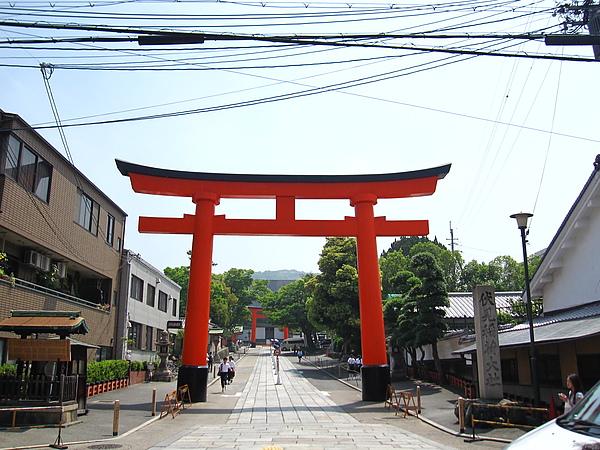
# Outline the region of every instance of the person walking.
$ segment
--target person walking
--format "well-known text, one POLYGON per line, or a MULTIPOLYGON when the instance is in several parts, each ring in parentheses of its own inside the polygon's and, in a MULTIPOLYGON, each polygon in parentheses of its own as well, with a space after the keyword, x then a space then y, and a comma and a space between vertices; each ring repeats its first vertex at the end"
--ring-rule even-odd
POLYGON ((229 370, 230 366, 229 366, 227 358, 225 358, 227 357, 223 358, 223 362, 219 365, 219 370, 218 374, 219 374, 221 380, 222 392, 224 392, 225 391, 228 380, 229 374, 229 370))
POLYGON ((211 372, 212 372, 213 366, 213 361, 214 363, 212 352, 208 352, 207 357, 207 361, 208 371, 211 372))
POLYGON ((567 387, 569 390, 568 396, 562 392, 558 394, 559 398, 565 402, 564 408, 564 412, 567 413, 584 397, 582 386, 579 378, 577 374, 572 374, 567 377, 567 387))
POLYGON ((303 353, 302 349, 299 349, 297 353, 298 361, 300 364, 303 354, 303 353))
POLYGON ((354 378, 354 377, 356 370, 356 360, 353 354, 350 354, 350 355, 347 361, 349 378, 354 378))
POLYGON ((235 377, 236 364, 233 358, 233 356, 229 356, 228 365, 229 365, 228 380, 228 384, 230 384, 233 382, 233 378, 235 377))

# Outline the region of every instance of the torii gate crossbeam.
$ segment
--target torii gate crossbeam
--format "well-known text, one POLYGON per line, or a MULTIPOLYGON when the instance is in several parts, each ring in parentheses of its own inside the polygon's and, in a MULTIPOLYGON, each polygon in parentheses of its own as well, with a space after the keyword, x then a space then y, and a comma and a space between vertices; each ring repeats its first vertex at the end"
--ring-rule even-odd
POLYGON ((140 217, 139 231, 145 233, 193 234, 185 336, 178 385, 189 384, 193 401, 206 401, 208 371, 206 361, 210 304, 213 239, 215 235, 317 236, 322 237, 341 236, 357 238, 357 247, 362 351, 363 360, 362 373, 363 400, 384 401, 390 378, 383 320, 378 255, 376 241, 377 236, 420 236, 429 234, 428 220, 400 221, 389 221, 384 217, 374 217, 374 207, 378 199, 426 196, 434 193, 439 179, 444 178, 451 168, 447 165, 418 171, 371 175, 264 175, 212 173, 177 171, 143 166, 117 160, 117 167, 123 175, 129 176, 135 192, 148 194, 190 197, 196 205, 195 214, 177 218, 140 217), (342 220, 295 220, 295 199, 348 199, 355 210, 355 217, 346 217, 342 220), (221 198, 276 199, 276 219, 228 219, 223 215, 215 215, 215 206, 219 204, 221 198))

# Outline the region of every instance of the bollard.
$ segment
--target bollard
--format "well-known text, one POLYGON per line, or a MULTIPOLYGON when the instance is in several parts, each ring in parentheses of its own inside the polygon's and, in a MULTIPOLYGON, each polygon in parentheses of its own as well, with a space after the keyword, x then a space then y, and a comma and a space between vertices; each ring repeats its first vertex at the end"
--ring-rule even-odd
POLYGON ((464 433, 465 431, 465 420, 464 399, 463 397, 459 397, 458 401, 459 415, 459 427, 460 433, 464 433))
POLYGON ((417 404, 418 414, 421 414, 421 387, 419 386, 418 385, 416 389, 417 391, 417 404))
POLYGON ((150 415, 155 416, 156 414, 156 399, 157 393, 156 388, 154 388, 152 394, 152 414, 150 415))
POLYGON ((114 403, 113 427, 113 436, 118 436, 119 420, 120 404, 119 400, 115 400, 114 403))

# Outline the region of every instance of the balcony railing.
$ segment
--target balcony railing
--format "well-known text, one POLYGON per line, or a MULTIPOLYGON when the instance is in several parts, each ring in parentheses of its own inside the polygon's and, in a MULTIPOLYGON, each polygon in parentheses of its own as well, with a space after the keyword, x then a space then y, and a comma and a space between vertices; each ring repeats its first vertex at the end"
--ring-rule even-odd
POLYGON ((94 309, 99 309, 108 313, 108 309, 99 304, 77 297, 43 286, 24 280, 17 278, 11 278, 9 279, 0 279, 0 281, 29 290, 48 295, 50 295, 94 309))

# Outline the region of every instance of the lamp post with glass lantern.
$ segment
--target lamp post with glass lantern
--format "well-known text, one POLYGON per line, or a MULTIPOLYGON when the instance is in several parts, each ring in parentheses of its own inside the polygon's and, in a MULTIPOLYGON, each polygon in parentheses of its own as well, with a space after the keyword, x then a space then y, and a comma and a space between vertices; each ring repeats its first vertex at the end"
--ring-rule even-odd
POLYGON ((530 343, 530 358, 532 385, 534 398, 534 407, 540 406, 540 393, 538 380, 537 361, 537 354, 534 337, 533 316, 533 311, 531 295, 526 244, 526 231, 528 223, 528 219, 534 215, 530 213, 516 213, 509 217, 516 219, 521 235, 524 265, 524 273, 526 289, 526 312, 529 325, 530 343))

